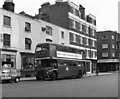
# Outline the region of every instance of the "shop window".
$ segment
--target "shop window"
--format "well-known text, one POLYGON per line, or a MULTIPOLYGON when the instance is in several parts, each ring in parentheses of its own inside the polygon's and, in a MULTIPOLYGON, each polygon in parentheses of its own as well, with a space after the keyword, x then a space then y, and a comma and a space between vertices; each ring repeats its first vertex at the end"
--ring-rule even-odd
POLYGON ((16 56, 15 55, 3 54, 2 55, 2 65, 3 67, 5 63, 6 64, 10 67, 16 67, 16 56))
POLYGON ((25 49, 26 49, 30 50, 31 48, 32 40, 28 38, 25 38, 25 49))
POLYGON ((7 26, 11 26, 11 17, 8 16, 4 16, 3 23, 3 25, 7 26))
POLYGON ((28 56, 22 56, 22 69, 25 70, 33 70, 34 68, 34 63, 33 65, 34 61, 34 58, 30 56, 26 55, 28 56))
POLYGON ((10 35, 8 34, 3 34, 3 46, 7 46, 10 47, 10 35))
POLYGON ((31 24, 27 22, 25 22, 25 30, 26 32, 30 32, 31 30, 31 24))

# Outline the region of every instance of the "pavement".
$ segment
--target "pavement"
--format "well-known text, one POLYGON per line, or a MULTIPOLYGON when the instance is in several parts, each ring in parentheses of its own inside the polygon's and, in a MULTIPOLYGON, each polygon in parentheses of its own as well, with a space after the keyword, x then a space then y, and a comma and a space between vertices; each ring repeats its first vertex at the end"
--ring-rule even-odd
MULTIPOLYGON (((108 75, 118 73, 118 71, 114 71, 116 72, 108 72, 102 73, 98 73, 98 75, 95 74, 97 73, 88 73, 85 75, 83 76, 85 77, 98 76, 108 75)), ((32 80, 36 80, 36 77, 23 77, 25 78, 21 78, 20 81, 32 80)))

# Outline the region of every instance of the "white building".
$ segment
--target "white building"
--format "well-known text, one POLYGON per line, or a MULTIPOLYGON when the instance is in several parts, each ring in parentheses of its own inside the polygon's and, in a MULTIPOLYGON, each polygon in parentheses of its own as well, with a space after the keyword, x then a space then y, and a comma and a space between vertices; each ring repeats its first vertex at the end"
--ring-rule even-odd
POLYGON ((14 11, 9 11, 9 9, 4 9, 0 8, 0 47, 1 51, 2 65, 7 62, 8 63, 12 64, 11 66, 16 68, 20 70, 24 75, 22 76, 31 76, 32 73, 34 69, 33 63, 35 48, 36 44, 46 42, 51 42, 68 45, 68 40, 69 36, 68 34, 68 30, 65 29, 47 22, 40 20, 36 20, 29 16, 23 12, 19 14, 14 13, 14 11))

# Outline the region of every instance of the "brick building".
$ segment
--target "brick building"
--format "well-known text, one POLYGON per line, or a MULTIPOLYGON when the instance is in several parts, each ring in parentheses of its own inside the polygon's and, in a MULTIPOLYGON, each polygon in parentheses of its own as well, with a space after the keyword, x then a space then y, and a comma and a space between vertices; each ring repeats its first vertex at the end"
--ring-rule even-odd
POLYGON ((119 57, 119 48, 118 43, 120 40, 120 34, 114 31, 100 31, 98 32, 97 33, 97 39, 98 43, 97 44, 97 48, 98 54, 97 52, 98 60, 98 66, 100 71, 115 71, 119 69, 119 60, 120 62, 119 57))

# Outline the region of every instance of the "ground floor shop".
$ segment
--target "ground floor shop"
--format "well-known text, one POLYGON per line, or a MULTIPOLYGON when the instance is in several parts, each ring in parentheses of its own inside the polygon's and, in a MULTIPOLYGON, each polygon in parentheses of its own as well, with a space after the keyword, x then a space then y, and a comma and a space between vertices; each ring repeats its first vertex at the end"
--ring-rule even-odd
POLYGON ((16 68, 16 62, 17 50, 9 49, 10 50, 6 49, 2 49, 1 52, 1 65, 4 66, 6 64, 10 67, 16 68))
POLYGON ((118 71, 119 69, 119 63, 98 63, 99 71, 100 72, 105 72, 114 71, 118 71))
POLYGON ((99 72, 105 72, 114 71, 118 71, 119 69, 119 59, 106 59, 104 60, 99 60, 97 64, 98 68, 99 68, 99 72))
POLYGON ((21 71, 22 77, 33 77, 34 75, 34 53, 28 53, 22 52, 20 53, 21 59, 21 71))
MULTIPOLYGON (((2 65, 2 67, 5 63, 9 64, 9 66, 17 69, 21 71, 22 78, 23 77, 33 77, 34 75, 34 53, 19 52, 16 50, 3 50, 1 51, 2 63, 1 61, 2 65)), ((87 74, 88 73, 95 73, 96 71, 96 65, 97 61, 95 60, 85 60, 81 61, 83 62, 83 67, 87 74)))

